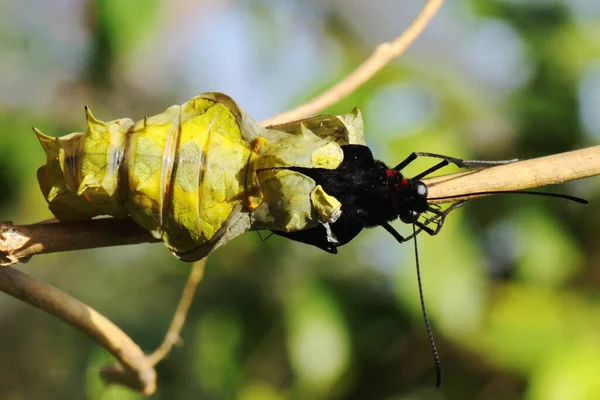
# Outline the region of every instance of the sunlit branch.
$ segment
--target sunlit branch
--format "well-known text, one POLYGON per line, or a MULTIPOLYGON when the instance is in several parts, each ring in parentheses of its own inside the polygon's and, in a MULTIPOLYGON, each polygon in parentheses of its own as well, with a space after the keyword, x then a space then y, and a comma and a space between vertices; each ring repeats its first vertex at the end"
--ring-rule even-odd
POLYGON ((574 151, 533 159, 520 161, 479 170, 430 178, 423 180, 428 188, 428 203, 433 204, 458 201, 482 196, 470 194, 481 192, 509 191, 529 189, 549 185, 600 175, 600 145, 574 151))

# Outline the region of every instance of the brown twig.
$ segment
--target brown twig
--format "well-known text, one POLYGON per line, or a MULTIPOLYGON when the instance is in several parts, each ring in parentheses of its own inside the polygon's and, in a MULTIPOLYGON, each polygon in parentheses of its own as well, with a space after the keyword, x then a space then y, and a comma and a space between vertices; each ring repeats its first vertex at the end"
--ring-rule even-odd
POLYGON ((19 262, 27 262, 32 255, 57 252, 131 244, 135 244, 158 241, 131 219, 123 219, 107 218, 88 221, 61 223, 41 223, 29 225, 14 225, 10 222, 0 222, 0 266, 7 266, 19 262))
POLYGON ((179 335, 185 321, 193 298, 196 292, 197 287, 203 277, 207 258, 193 264, 177 308, 168 331, 162 343, 152 354, 147 357, 150 364, 154 366, 167 356, 171 349, 181 340, 179 335))
POLYGON ((105 317, 81 302, 61 291, 20 271, 10 267, 0 268, 0 290, 16 298, 58 317, 89 336, 106 349, 120 362, 120 370, 119 379, 111 380, 110 370, 102 376, 110 382, 118 382, 142 393, 148 395, 154 393, 156 386, 156 374, 152 364, 145 356, 140 347, 120 329, 105 317))
POLYGON ((480 197, 473 193, 522 190, 600 175, 600 145, 579 150, 533 159, 520 161, 485 169, 437 177, 424 180, 428 188, 429 203, 434 204, 480 197))
POLYGON ((335 104, 361 86, 392 60, 403 54, 406 50, 422 32, 442 5, 444 0, 427 0, 426 4, 407 29, 393 41, 380 44, 371 55, 352 72, 341 81, 315 98, 293 109, 277 115, 261 122, 265 126, 276 125, 305 118, 318 113, 330 106, 335 104))

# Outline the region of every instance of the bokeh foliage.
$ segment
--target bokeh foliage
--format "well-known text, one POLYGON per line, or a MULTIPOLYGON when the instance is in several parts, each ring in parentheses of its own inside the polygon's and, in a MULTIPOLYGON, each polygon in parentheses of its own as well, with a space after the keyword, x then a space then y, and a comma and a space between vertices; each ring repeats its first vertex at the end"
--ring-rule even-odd
MULTIPOLYGON (((367 232, 334 256, 274 236, 263 242, 250 232, 211 256, 207 271, 182 334, 184 344, 159 365, 158 399, 191 398, 257 400, 318 399, 595 399, 600 391, 600 304, 598 300, 599 183, 594 179, 553 189, 587 197, 592 203, 584 207, 550 199, 507 196, 476 200, 452 214, 439 237, 418 237, 426 296, 445 371, 445 382, 440 392, 435 390, 433 365, 419 307, 411 244, 399 246, 381 229, 367 232)), ((0 218, 25 223, 50 218, 34 178, 44 156, 29 127, 35 125, 56 136, 83 128, 83 104, 89 104, 100 119, 151 115, 203 91, 225 91, 259 120, 297 104, 341 78, 362 60, 387 29, 397 32, 404 23, 385 17, 405 12, 407 20, 417 9, 381 1, 381 11, 361 17, 361 2, 233 2, 65 0, 59 13, 40 0, 36 4, 0 1, 0 159, 0 218)), ((600 103, 600 67, 599 11, 587 11, 581 2, 450 1, 412 50, 329 111, 342 114, 359 105, 366 119, 366 138, 377 156, 393 165, 415 149, 462 157, 500 159, 537 156, 597 144, 600 130, 585 110, 600 103), (507 55, 517 54, 513 73, 504 73, 507 55), (469 45, 471 38, 487 38, 486 46, 469 45)), ((189 267, 173 259, 162 245, 146 245, 38 257, 22 268, 85 301, 123 327, 144 349, 153 350, 167 327, 189 267)), ((122 388, 102 386, 96 372, 110 357, 87 338, 60 322, 6 296, 0 296, 0 396, 4 399, 56 398, 131 399, 140 397, 122 388)))

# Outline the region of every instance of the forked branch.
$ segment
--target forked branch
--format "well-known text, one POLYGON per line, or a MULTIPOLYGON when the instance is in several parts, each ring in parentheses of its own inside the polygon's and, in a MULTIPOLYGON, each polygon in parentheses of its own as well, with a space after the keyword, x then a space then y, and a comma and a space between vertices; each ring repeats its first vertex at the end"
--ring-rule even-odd
POLYGON ((133 340, 108 319, 87 305, 48 284, 11 267, 0 268, 0 289, 6 293, 29 304, 58 317, 89 336, 109 352, 118 360, 120 364, 103 367, 101 377, 109 384, 118 383, 148 396, 156 391, 156 373, 154 368, 169 352, 179 339, 179 333, 182 328, 197 287, 203 276, 206 261, 202 260, 193 265, 171 325, 162 343, 155 352, 147 356, 133 340))
POLYGON ((156 374, 154 368, 136 343, 119 328, 105 317, 87 305, 48 284, 11 267, 0 268, 0 290, 31 305, 58 317, 79 330, 83 331, 114 356, 120 363, 119 367, 122 373, 118 377, 118 382, 144 394, 148 395, 154 393, 156 386, 156 374))

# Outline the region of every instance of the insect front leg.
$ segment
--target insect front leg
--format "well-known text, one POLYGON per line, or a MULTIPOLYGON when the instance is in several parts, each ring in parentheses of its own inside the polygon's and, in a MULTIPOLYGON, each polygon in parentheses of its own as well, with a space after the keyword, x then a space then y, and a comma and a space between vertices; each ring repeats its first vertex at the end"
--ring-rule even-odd
POLYGON ((389 233, 399 242, 397 243, 403 243, 407 241, 412 238, 414 234, 406 238, 401 235, 388 223, 385 223, 381 225, 389 233))
POLYGON ((423 222, 417 221, 415 224, 418 228, 415 233, 408 236, 403 241, 408 241, 418 234, 423 231, 427 232, 430 236, 434 236, 439 233, 443 225, 448 214, 452 211, 463 206, 466 202, 466 200, 462 201, 456 202, 446 209, 442 211, 437 205, 431 205, 427 208, 426 212, 433 214, 433 216, 424 217, 426 218, 423 222), (435 228, 430 227, 431 224, 436 224, 435 228))
MULTIPOLYGON (((504 160, 493 161, 489 160, 464 160, 453 157, 432 153, 422 152, 412 152, 407 158, 397 165, 394 169, 400 171, 414 161, 419 157, 438 158, 462 168, 468 169, 481 168, 507 164, 518 161, 518 159, 504 160)), ((446 165, 441 163, 434 167, 436 170, 446 165)), ((434 171, 429 171, 428 174, 432 172, 434 171)))

